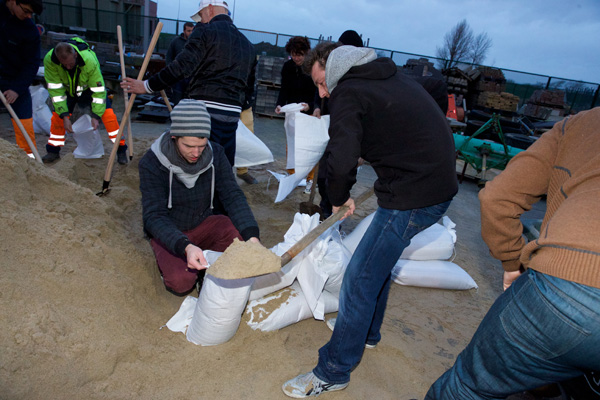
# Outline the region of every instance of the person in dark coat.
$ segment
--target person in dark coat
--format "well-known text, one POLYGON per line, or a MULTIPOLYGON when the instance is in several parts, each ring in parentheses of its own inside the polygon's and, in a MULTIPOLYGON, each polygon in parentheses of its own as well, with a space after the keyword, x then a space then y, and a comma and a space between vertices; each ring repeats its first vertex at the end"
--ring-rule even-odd
POLYGON ((211 130, 210 140, 223 146, 231 166, 235 165, 236 134, 238 123, 248 88, 254 86, 255 70, 257 62, 254 47, 250 42, 238 29, 228 15, 229 9, 226 2, 219 0, 202 0, 197 13, 192 16, 193 20, 198 23, 190 36, 186 45, 173 62, 155 75, 144 81, 127 78, 121 83, 121 87, 129 92, 138 94, 158 92, 167 88, 184 78, 189 78, 188 93, 190 98, 204 101, 211 118, 211 130))
MULTIPOLYGON (((183 49, 187 43, 187 41, 194 28, 194 24, 191 22, 186 22, 183 28, 183 32, 172 40, 166 54, 166 61, 167 65, 170 64, 183 49)), ((172 94, 169 100, 173 102, 176 106, 180 100, 185 97, 188 84, 188 79, 183 79, 173 85, 171 89, 172 94)))
POLYGON ((330 341, 320 349, 317 366, 310 372, 298 376, 283 384, 282 389, 287 396, 298 398, 315 396, 325 392, 345 389, 349 385, 351 371, 357 366, 365 348, 374 348, 381 339, 380 327, 383 321, 391 279, 391 271, 402 253, 415 235, 438 221, 446 211, 458 189, 455 167, 455 155, 453 137, 445 117, 433 99, 418 83, 401 73, 390 58, 377 58, 373 49, 343 46, 333 43, 321 43, 309 56, 306 65, 322 97, 329 97, 330 117, 329 142, 325 151, 328 192, 335 213, 343 206, 348 207, 344 219, 353 213, 356 206, 349 192, 356 182, 358 159, 361 157, 370 163, 377 175, 374 188, 378 204, 374 217, 347 266, 340 293, 338 314, 330 341))
POLYGON ((40 37, 38 29, 32 19, 33 14, 42 14, 43 6, 41 0, 0 0, 0 90, 15 113, 20 120, 26 132, 21 132, 16 122, 12 120, 17 145, 26 152, 29 157, 34 158, 33 152, 23 135, 27 134, 35 146, 36 141, 33 126, 32 103, 29 87, 36 75, 40 64, 40 37))
POLYGON ((287 104, 298 103, 304 104, 303 112, 310 114, 313 108, 314 97, 317 89, 309 75, 305 73, 302 67, 306 55, 310 48, 310 43, 307 37, 296 36, 289 39, 285 47, 286 51, 290 54, 291 58, 283 64, 281 75, 281 88, 278 97, 275 112, 279 115, 281 107, 287 104))

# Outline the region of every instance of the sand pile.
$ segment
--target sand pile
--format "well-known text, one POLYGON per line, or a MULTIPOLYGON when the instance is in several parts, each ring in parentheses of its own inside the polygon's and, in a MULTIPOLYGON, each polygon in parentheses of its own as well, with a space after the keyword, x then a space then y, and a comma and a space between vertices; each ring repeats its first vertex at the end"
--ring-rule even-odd
POLYGON ((94 391, 98 389, 94 383, 106 379, 120 362, 140 355, 130 346, 140 340, 140 332, 157 327, 161 321, 156 319, 156 312, 167 305, 155 298, 154 271, 147 267, 153 263, 153 256, 141 235, 129 233, 123 221, 113 218, 114 209, 91 191, 73 183, 52 170, 24 158, 21 152, 5 141, 0 140, 0 172, 2 229, 0 240, 2 270, 0 286, 3 329, 0 337, 5 379, 2 391, 9 399, 26 393, 42 399, 42 393, 59 393, 70 387, 87 387, 94 391))

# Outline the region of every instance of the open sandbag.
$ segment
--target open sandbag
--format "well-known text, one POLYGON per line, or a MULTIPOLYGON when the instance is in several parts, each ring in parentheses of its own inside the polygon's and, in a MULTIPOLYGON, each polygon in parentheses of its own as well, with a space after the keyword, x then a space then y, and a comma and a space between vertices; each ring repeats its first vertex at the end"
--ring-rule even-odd
POLYGON ((329 140, 328 130, 329 124, 329 116, 324 116, 318 118, 304 114, 298 111, 302 108, 298 103, 285 105, 281 110, 286 114, 284 126, 286 131, 288 153, 286 169, 295 169, 295 173, 279 180, 279 187, 277 196, 275 200, 276 203, 284 200, 287 196, 308 174, 315 166, 323 155, 326 146, 329 140))
POLYGON ((242 314, 248 300, 251 285, 254 278, 250 278, 230 280, 216 278, 207 274, 204 280, 192 319, 188 327, 186 335, 187 340, 195 344, 206 346, 218 345, 226 342, 234 336, 238 329, 242 314))
POLYGON ((418 261, 414 260, 404 260, 400 259, 392 270, 392 278, 394 282, 401 285, 445 289, 464 290, 478 287, 470 275, 459 266, 452 262, 437 260, 418 261))
POLYGON ((73 156, 76 158, 93 159, 102 157, 104 154, 104 148, 98 130, 93 128, 91 122, 91 117, 86 114, 80 117, 72 126, 73 132, 73 136, 78 146, 73 152, 73 156))

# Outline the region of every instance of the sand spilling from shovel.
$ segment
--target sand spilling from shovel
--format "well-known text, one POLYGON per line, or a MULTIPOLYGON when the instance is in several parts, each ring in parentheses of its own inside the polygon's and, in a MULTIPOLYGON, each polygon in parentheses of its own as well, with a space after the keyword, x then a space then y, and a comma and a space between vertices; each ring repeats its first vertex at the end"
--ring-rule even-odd
POLYGON ((234 239, 234 241, 207 271, 207 273, 217 278, 224 279, 239 279, 257 276, 279 271, 281 268, 281 260, 282 259, 259 243, 248 242, 244 242, 234 239))

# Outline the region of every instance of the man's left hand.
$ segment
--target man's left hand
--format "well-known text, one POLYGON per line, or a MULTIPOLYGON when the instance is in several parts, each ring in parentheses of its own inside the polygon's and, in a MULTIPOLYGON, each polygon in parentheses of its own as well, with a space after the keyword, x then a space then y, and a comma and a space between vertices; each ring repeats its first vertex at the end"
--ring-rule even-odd
POLYGON ((15 91, 8 89, 10 90, 7 90, 3 93, 9 105, 15 102, 19 96, 15 91))
POLYGON ((97 130, 99 125, 99 121, 95 118, 91 118, 91 124, 93 129, 96 130, 97 130))
POLYGON ((522 275, 523 271, 520 269, 521 270, 507 272, 507 271, 504 272, 503 277, 503 288, 505 292, 511 285, 517 279, 522 275))
POLYGON ((256 237, 252 237, 246 241, 249 241, 247 242, 257 243, 261 244, 260 240, 256 237))
POLYGON ((134 79, 126 76, 125 80, 120 83, 121 88, 125 90, 129 93, 139 94, 143 94, 147 93, 143 81, 134 79))
POLYGON ((354 213, 355 209, 355 204, 353 199, 349 198, 342 206, 338 207, 332 206, 332 210, 334 214, 338 212, 342 207, 346 206, 349 208, 341 219, 342 220, 348 217, 354 213))

